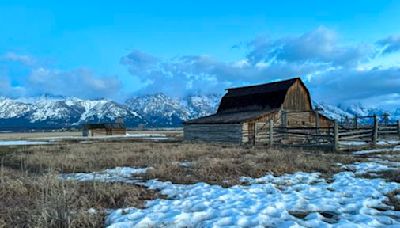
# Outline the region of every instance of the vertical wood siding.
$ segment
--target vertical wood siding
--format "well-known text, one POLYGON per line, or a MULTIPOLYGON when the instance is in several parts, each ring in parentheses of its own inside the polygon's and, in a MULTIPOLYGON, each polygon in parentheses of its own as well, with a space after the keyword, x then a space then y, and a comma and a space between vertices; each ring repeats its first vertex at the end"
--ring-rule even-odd
POLYGON ((184 140, 191 141, 219 142, 236 143, 241 143, 242 135, 242 129, 241 124, 194 124, 190 125, 184 125, 184 140))

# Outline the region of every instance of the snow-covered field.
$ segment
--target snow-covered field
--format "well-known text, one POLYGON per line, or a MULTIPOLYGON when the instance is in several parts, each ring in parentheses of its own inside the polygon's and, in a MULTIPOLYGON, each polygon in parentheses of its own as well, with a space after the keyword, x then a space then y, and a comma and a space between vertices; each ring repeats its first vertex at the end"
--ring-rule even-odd
POLYGON ((70 139, 81 140, 86 140, 105 139, 109 139, 128 138, 147 139, 158 139, 163 140, 170 139, 164 134, 145 134, 139 133, 141 134, 136 134, 116 135, 103 135, 87 137, 83 136, 63 136, 49 137, 45 137, 41 139, 56 140, 66 140, 70 139))
MULTIPOLYGON (((367 146, 368 144, 367 142, 361 141, 341 141, 338 143, 342 146, 367 146)), ((398 140, 382 139, 376 144, 379 146, 388 146, 399 145, 400 143, 400 141, 398 140)))
POLYGON ((40 141, 35 141, 19 140, 8 140, 6 141, 0 141, 0 146, 9 146, 26 145, 33 145, 48 144, 48 142, 40 141))
POLYGON ((241 177, 243 184, 227 188, 216 185, 201 183, 186 185, 152 180, 144 182, 137 178, 135 174, 146 172, 146 169, 120 167, 97 173, 81 174, 63 174, 63 178, 84 181, 96 180, 103 181, 117 181, 138 184, 142 184, 151 189, 158 189, 163 194, 168 195, 168 200, 160 199, 148 201, 145 209, 131 208, 123 208, 110 211, 106 219, 106 225, 113 227, 253 227, 400 227, 400 211, 396 211, 385 203, 387 193, 400 188, 400 183, 390 182, 380 178, 370 179, 362 178, 357 175, 383 170, 400 168, 400 164, 396 162, 389 162, 381 158, 374 158, 367 162, 362 162, 343 167, 343 172, 335 174, 331 180, 327 180, 321 177, 319 173, 295 173, 276 177, 271 174, 267 174, 260 178, 241 177))

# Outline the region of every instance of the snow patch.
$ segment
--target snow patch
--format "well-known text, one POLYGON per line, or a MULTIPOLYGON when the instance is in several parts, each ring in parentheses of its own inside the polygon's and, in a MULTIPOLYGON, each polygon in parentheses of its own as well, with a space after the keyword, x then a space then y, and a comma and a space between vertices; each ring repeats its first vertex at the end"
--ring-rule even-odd
POLYGON ((371 149, 369 150, 362 150, 353 152, 354 155, 361 155, 375 153, 386 152, 391 150, 389 149, 371 149))
MULTIPOLYGON (((240 227, 355 227, 400 226, 400 213, 384 203, 386 199, 385 194, 400 187, 399 183, 387 182, 382 179, 373 179, 357 178, 353 172, 342 172, 334 175, 333 181, 328 183, 316 173, 304 173, 300 172, 276 177, 270 174, 260 178, 243 177, 242 180, 250 185, 239 185, 227 188, 217 185, 202 183, 187 185, 152 180, 141 183, 151 189, 156 189, 168 196, 168 200, 159 199, 148 201, 144 210, 132 207, 112 210, 106 219, 106 224, 110 227, 219 227, 227 226, 240 227), (306 215, 302 218, 294 215, 299 211, 306 215)), ((124 167, 118 167, 93 174, 72 174, 64 175, 63 178, 85 181, 97 180, 104 181, 121 181, 131 183, 136 183, 140 182, 131 176, 135 174, 146 172, 146 169, 140 169, 124 167)), ((367 171, 374 170, 378 167, 371 164, 355 164, 358 168, 367 171)))
POLYGON ((122 167, 117 167, 113 169, 107 169, 101 172, 87 173, 77 173, 65 174, 61 174, 60 178, 65 180, 88 181, 116 182, 135 183, 140 182, 140 178, 134 176, 134 175, 146 173, 149 168, 142 168, 122 167))
POLYGON ((33 141, 19 140, 15 140, 13 141, 0 141, 0 146, 7 146, 24 145, 36 145, 47 144, 50 142, 38 141, 33 141))
POLYGON ((367 142, 357 141, 343 141, 339 142, 340 145, 349 146, 361 146, 368 145, 368 143, 367 142))
POLYGON ((395 145, 400 144, 400 141, 398 140, 379 140, 381 141, 377 142, 377 145, 395 145))
POLYGON ((400 225, 400 212, 396 212, 384 204, 385 194, 400 187, 398 183, 389 183, 379 179, 369 179, 357 178, 352 172, 343 172, 335 175, 333 183, 328 183, 317 174, 299 173, 285 175, 281 177, 275 177, 271 175, 256 179, 248 178, 242 178, 252 184, 248 186, 234 186, 230 188, 224 188, 218 185, 211 185, 204 183, 188 185, 173 184, 169 182, 162 182, 155 180, 148 181, 145 185, 152 189, 160 189, 161 193, 169 196, 169 200, 156 200, 148 201, 145 209, 130 208, 118 209, 111 212, 107 218, 106 223, 111 227, 221 227, 225 226, 242 227, 306 227, 377 226, 400 225), (294 211, 310 212, 304 219, 290 215, 294 211), (323 215, 338 213, 336 221, 331 220, 323 215), (388 208, 387 211, 381 211, 376 208, 388 208))

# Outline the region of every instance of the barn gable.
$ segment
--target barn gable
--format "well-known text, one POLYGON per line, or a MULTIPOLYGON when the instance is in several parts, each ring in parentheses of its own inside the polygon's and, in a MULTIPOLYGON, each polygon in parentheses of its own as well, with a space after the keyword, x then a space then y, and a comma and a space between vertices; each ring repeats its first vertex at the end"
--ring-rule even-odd
POLYGON ((232 112, 243 112, 266 111, 274 109, 279 109, 283 107, 291 110, 302 111, 311 110, 311 102, 310 95, 307 89, 299 78, 295 78, 278 82, 267 83, 260 85, 228 89, 228 91, 222 99, 218 109, 217 114, 232 112))
POLYGON ((297 78, 290 88, 286 91, 286 93, 284 101, 281 106, 284 110, 289 111, 311 111, 312 109, 311 99, 309 91, 301 80, 297 78))

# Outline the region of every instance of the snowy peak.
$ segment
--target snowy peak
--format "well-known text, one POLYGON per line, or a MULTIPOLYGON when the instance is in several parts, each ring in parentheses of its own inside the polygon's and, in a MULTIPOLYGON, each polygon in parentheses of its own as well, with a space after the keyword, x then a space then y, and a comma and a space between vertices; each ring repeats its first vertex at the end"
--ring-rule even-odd
MULTIPOLYGON (((321 109, 321 113, 326 116, 334 120, 343 121, 347 118, 347 119, 351 119, 355 116, 370 116, 377 115, 381 122, 383 120, 383 116, 388 113, 388 117, 389 123, 400 119, 400 108, 393 111, 389 111, 377 108, 368 108, 358 104, 353 105, 345 107, 341 106, 342 105, 337 106, 325 104, 326 103, 321 103, 313 102, 314 107, 317 107, 321 109)), ((360 122, 370 122, 372 119, 361 119, 360 122)))
POLYGON ((125 119, 128 124, 135 125, 143 122, 142 117, 135 112, 131 111, 127 106, 119 104, 113 101, 103 100, 83 100, 76 98, 35 98, 13 99, 1 97, 0 100, 0 128, 5 129, 24 128, 22 129, 41 128, 54 129, 79 125, 86 122, 108 122, 113 121, 117 118, 121 117, 125 119))
POLYGON ((191 118, 196 118, 212 114, 216 112, 221 99, 222 95, 216 94, 211 94, 207 95, 194 95, 188 96, 186 97, 184 102, 186 106, 191 114, 191 118))
POLYGON ((107 120, 112 121, 119 117, 129 119, 143 119, 137 113, 131 110, 127 106, 121 105, 112 101, 101 100, 99 101, 81 101, 77 103, 84 109, 79 122, 96 121, 107 120))
POLYGON ((32 111, 33 108, 31 104, 28 104, 4 97, 0 97, 0 119, 5 119, 16 118, 25 116, 32 111))
MULTIPOLYGON (((125 121, 128 127, 136 127, 140 124, 149 127, 180 127, 184 121, 215 113, 217 109, 222 96, 219 94, 212 94, 202 95, 196 94, 178 98, 168 96, 162 93, 158 93, 141 96, 137 96, 127 100, 124 104, 105 99, 91 100, 86 100, 73 97, 69 98, 57 97, 23 98, 15 99, 0 97, 0 129, 28 129, 37 128, 54 129, 75 126, 88 122, 112 122, 116 119, 122 117, 125 121)), ((361 116, 370 115, 382 115, 386 112, 383 110, 366 108, 360 105, 356 105, 345 107, 313 102, 313 106, 321 109, 321 113, 329 118, 341 121, 347 118, 351 118, 355 115, 361 116)), ((400 118, 400 108, 389 113, 389 119, 396 120, 400 118)))
POLYGON ((188 116, 188 114, 183 106, 179 100, 169 97, 161 93, 150 95, 146 95, 129 99, 126 103, 131 109, 137 112, 145 115, 158 116, 162 115, 163 116, 171 116, 175 115, 185 120, 188 116))
POLYGON ((157 93, 155 94, 150 94, 142 96, 137 96, 126 101, 127 106, 148 120, 151 126, 179 126, 186 120, 208 115, 215 113, 221 98, 221 95, 216 94, 202 95, 189 95, 185 97, 177 98, 170 97, 162 93, 157 93))

